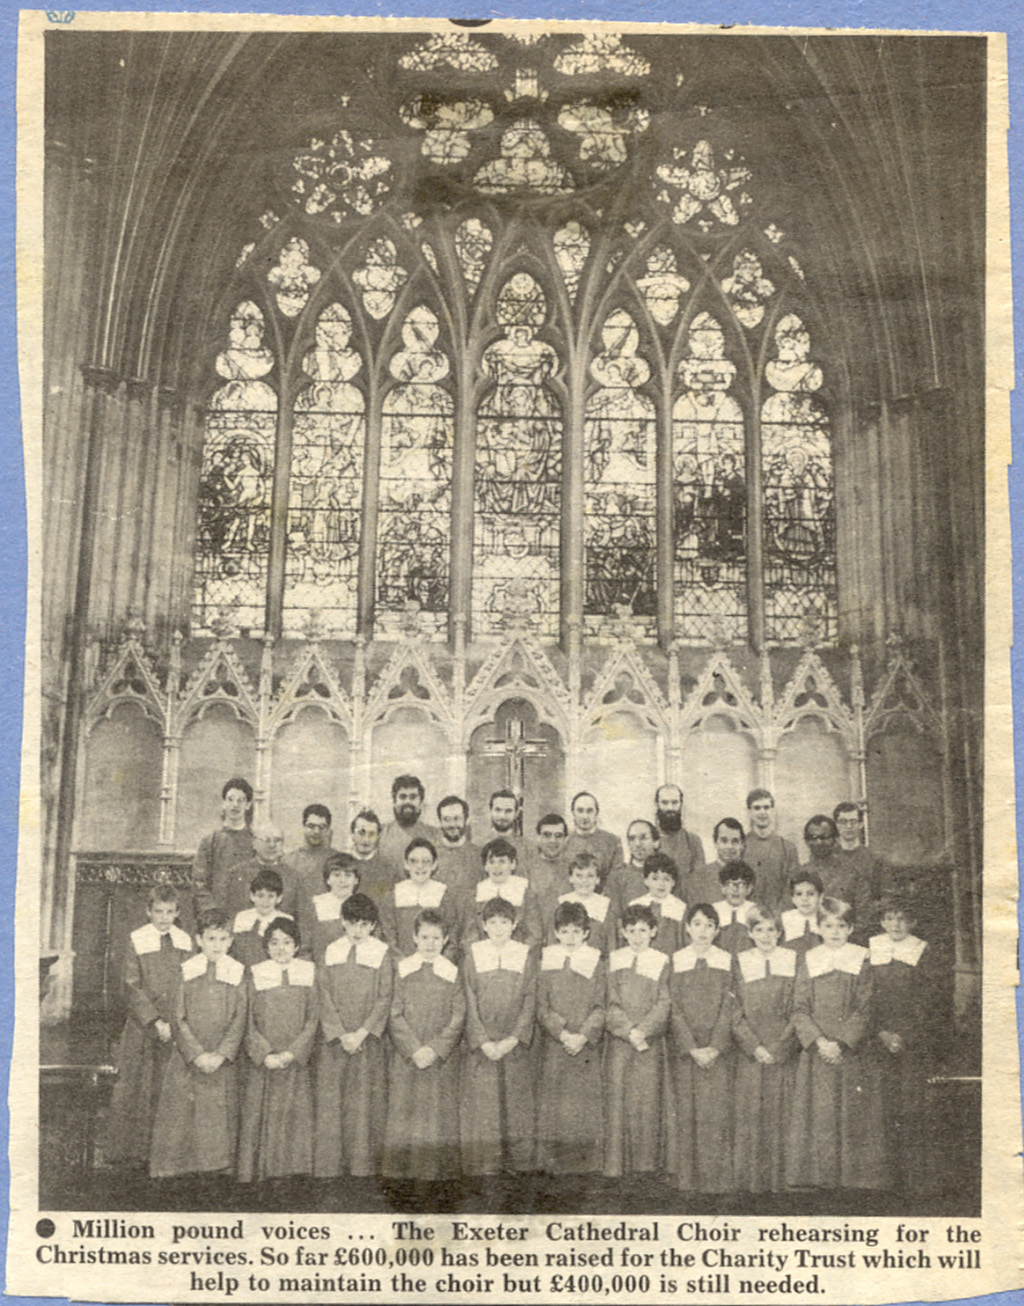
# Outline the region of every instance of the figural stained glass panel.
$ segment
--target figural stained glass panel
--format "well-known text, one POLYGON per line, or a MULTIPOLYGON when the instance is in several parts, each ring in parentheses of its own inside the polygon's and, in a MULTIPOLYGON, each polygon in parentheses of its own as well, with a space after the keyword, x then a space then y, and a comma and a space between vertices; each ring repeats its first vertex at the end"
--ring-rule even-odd
POLYGON ((588 635, 600 635, 609 618, 619 619, 631 612, 644 635, 654 636, 656 611, 655 583, 656 417, 653 400, 639 389, 651 375, 648 363, 638 355, 639 335, 633 319, 623 310, 616 310, 606 318, 602 331, 603 352, 592 360, 589 371, 600 387, 588 400, 585 418, 585 628, 588 635))
POLYGON ((545 638, 558 637, 559 537, 562 418, 559 403, 547 383, 559 363, 553 347, 537 337, 547 314, 542 289, 528 273, 517 273, 505 283, 498 295, 496 315, 504 334, 484 351, 480 366, 492 384, 478 406, 477 420, 472 631, 480 637, 519 625, 545 638))
POLYGON ((376 580, 376 631, 382 638, 398 636, 401 616, 411 606, 419 608, 422 626, 442 634, 447 619, 454 406, 451 395, 441 383, 449 377, 450 365, 447 356, 436 347, 439 331, 437 317, 429 307, 421 305, 409 312, 402 327, 402 348, 390 359, 389 372, 395 382, 383 402, 376 580))
POLYGON ((260 634, 264 626, 269 548, 269 532, 278 400, 275 390, 264 379, 275 367, 274 355, 263 344, 265 322, 257 304, 247 301, 240 303, 231 317, 228 346, 216 359, 216 373, 226 381, 213 393, 207 413, 199 494, 192 617, 193 634, 209 634, 221 615, 234 626, 260 634))
POLYGON ((299 633, 310 610, 319 611, 324 626, 334 635, 347 636, 354 634, 357 603, 356 593, 365 432, 365 405, 363 393, 351 381, 362 370, 362 358, 350 345, 352 326, 348 309, 334 302, 321 313, 316 326, 315 347, 303 357, 303 371, 309 381, 296 398, 293 428, 283 622, 285 633, 299 633))
POLYGON ((801 640, 811 625, 819 642, 833 643, 837 636, 837 601, 835 571, 833 472, 828 418, 815 393, 824 382, 820 367, 810 359, 810 337, 800 317, 790 313, 779 320, 774 333, 774 357, 766 364, 765 379, 774 391, 763 403, 761 418, 764 509, 766 639, 772 643, 789 643, 801 640))
POLYGON ((746 530, 745 437, 742 409, 730 391, 737 368, 726 356, 724 334, 719 323, 707 313, 699 313, 690 325, 687 352, 678 369, 683 388, 673 407, 674 616, 677 636, 685 641, 702 642, 719 638, 734 641, 746 638, 746 530))

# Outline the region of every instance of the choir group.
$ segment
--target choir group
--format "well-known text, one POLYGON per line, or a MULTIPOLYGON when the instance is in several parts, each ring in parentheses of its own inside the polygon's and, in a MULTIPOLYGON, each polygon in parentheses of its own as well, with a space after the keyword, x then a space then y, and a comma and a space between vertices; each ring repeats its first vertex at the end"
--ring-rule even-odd
POLYGON ((241 778, 224 785, 221 828, 201 843, 194 870, 195 938, 179 927, 177 890, 159 884, 149 893, 148 922, 131 933, 126 960, 127 1018, 106 1134, 108 1161, 145 1161, 153 1177, 232 1174, 242 1183, 305 1175, 326 1179, 375 1176, 430 1185, 453 1177, 541 1171, 557 1175, 662 1176, 692 1193, 912 1188, 935 999, 934 961, 905 903, 880 896, 880 867, 860 841, 860 813, 852 803, 811 819, 804 830, 810 860, 801 866, 793 845, 773 832, 772 794, 755 789, 748 798, 749 826, 727 816, 714 828, 715 862, 706 866, 701 841, 683 826, 683 794, 675 785, 657 790, 654 820, 638 819, 627 830, 628 858, 617 838, 599 828, 597 799, 582 792, 572 802, 573 832, 560 814, 542 817, 532 842, 518 833, 519 801, 510 790, 493 794, 482 847, 470 837, 467 803, 452 795, 438 804, 438 828, 422 822, 423 786, 415 776, 399 776, 393 786, 394 822, 362 810, 351 823, 352 852, 332 850, 330 810, 312 803, 303 814, 304 845, 286 857, 278 829, 248 823, 253 791, 241 778))

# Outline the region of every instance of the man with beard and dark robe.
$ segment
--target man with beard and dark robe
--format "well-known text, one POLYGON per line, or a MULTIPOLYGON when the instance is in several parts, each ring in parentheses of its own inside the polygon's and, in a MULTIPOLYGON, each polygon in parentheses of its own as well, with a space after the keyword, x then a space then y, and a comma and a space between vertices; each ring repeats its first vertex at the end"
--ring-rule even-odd
POLYGON ((511 789, 505 788, 492 793, 489 800, 489 826, 480 838, 481 846, 497 838, 504 839, 516 849, 517 865, 522 869, 531 854, 528 842, 521 833, 516 832, 520 817, 521 800, 511 789))
POLYGON ((714 901, 700 896, 701 891, 709 887, 716 898, 719 885, 706 875, 706 860, 702 840, 683 826, 684 812, 683 791, 677 784, 662 784, 655 792, 655 819, 661 838, 660 851, 672 859, 678 870, 677 895, 689 904, 704 901, 714 901))
POLYGON ((414 838, 426 838, 437 848, 442 839, 440 830, 420 819, 425 797, 425 788, 417 776, 406 774, 397 777, 392 784, 392 796, 394 820, 386 824, 381 833, 378 852, 378 857, 391 873, 392 885, 405 877, 404 862, 406 850, 414 838))
POLYGON ((480 848, 468 839, 469 804, 460 796, 448 795, 437 804, 437 814, 441 838, 435 845, 437 856, 435 876, 461 898, 465 893, 473 892, 480 877, 480 848))

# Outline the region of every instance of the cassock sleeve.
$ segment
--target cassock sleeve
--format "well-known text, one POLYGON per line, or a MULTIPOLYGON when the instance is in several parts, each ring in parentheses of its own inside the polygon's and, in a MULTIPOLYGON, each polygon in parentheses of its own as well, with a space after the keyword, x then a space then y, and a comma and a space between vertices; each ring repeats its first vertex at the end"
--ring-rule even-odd
POLYGON ((554 1006, 552 1000, 553 979, 562 972, 541 970, 538 981, 537 1016, 538 1023, 557 1041, 566 1027, 566 1021, 554 1006))
MULTIPOLYGON (((160 1018, 160 1010, 145 989, 143 979, 141 963, 131 940, 129 939, 125 958, 124 971, 124 982, 128 1009, 132 1018, 143 1028, 150 1027, 160 1018)), ((155 1029, 149 1028, 147 1031, 150 1037, 157 1038, 155 1029)))
POLYGON ((522 1045, 527 1047, 531 1044, 536 1017, 538 964, 534 952, 530 951, 523 970, 522 995, 520 1010, 511 1033, 522 1045))
POLYGON ((868 1026, 870 1007, 874 984, 871 965, 869 959, 865 958, 855 979, 849 1010, 837 1024, 836 1039, 854 1050, 864 1037, 868 1026))
POLYGON ((632 1027, 625 1010, 622 1001, 620 976, 629 972, 618 971, 608 973, 608 983, 606 1017, 606 1025, 608 1030, 613 1036, 623 1039, 628 1039, 632 1027))
POLYGON ((405 1013, 404 983, 397 975, 394 980, 389 1025, 389 1032, 392 1043, 400 1055, 408 1060, 420 1045, 419 1039, 414 1034, 405 1013))
POLYGON ((480 1017, 476 989, 478 978, 471 952, 467 952, 463 966, 463 982, 466 1001, 466 1015, 465 1034, 468 1047, 473 1051, 479 1050, 485 1042, 489 1041, 487 1032, 480 1017))
POLYGON ((591 989, 591 1006, 587 1016, 580 1028, 579 1032, 585 1035, 588 1041, 593 1044, 598 1044, 605 1030, 605 1010, 607 979, 607 968, 603 959, 596 964, 591 989))
POLYGON ((339 1041, 343 1035, 349 1032, 343 1023, 331 993, 328 969, 327 965, 319 965, 317 969, 317 986, 319 993, 320 1024, 326 1041, 331 1042, 339 1041))
POLYGON ((381 1037, 386 1027, 391 1006, 395 980, 394 954, 390 950, 377 969, 375 981, 373 1003, 362 1023, 367 1032, 377 1038, 381 1037))
POLYGON ((248 997, 245 985, 241 983, 235 986, 230 986, 233 1000, 229 1022, 215 1051, 229 1061, 235 1060, 245 1034, 247 1017, 248 997))
POLYGON ((397 911, 393 889, 389 890, 381 900, 379 911, 381 936, 391 949, 397 950, 399 945, 397 911))
POLYGON ((734 997, 730 989, 726 987, 723 991, 718 1015, 711 1034, 710 1045, 722 1053, 728 1049, 732 1038, 732 1030, 734 1010, 736 1005, 734 997))
POLYGON ((637 1022, 637 1028, 646 1039, 662 1035, 669 1024, 670 1006, 668 975, 671 963, 663 967, 658 980, 654 1001, 641 1021, 637 1022))
POLYGON ((702 840, 699 836, 691 832, 688 832, 688 840, 690 847, 692 858, 692 867, 693 871, 702 870, 706 869, 706 859, 702 840))
POLYGON ((524 893, 520 922, 521 941, 537 951, 542 945, 543 925, 540 901, 536 893, 528 887, 524 893))
POLYGON ((685 1016, 683 1009, 681 990, 683 980, 682 975, 673 975, 671 985, 670 1021, 673 1040, 679 1051, 687 1054, 699 1045, 685 1016))
POLYGON ((813 998, 813 983, 804 965, 799 965, 794 990, 793 1026, 803 1048, 811 1048, 823 1033, 812 1018, 813 998))
POLYGON ((258 1066, 262 1066, 267 1055, 274 1051, 273 1046, 258 1028, 256 1020, 256 993, 255 988, 250 978, 247 992, 248 1012, 246 1030, 246 1046, 250 1059, 258 1066))
POLYGON ((213 867, 213 834, 203 837, 198 846, 192 869, 194 906, 197 920, 201 912, 216 905, 213 893, 212 877, 213 867))
POLYGON ((428 1044, 442 1061, 447 1060, 458 1042, 466 1021, 466 996, 460 981, 456 980, 452 985, 451 1016, 444 1028, 432 1038, 428 1044))
POLYGON ((747 989, 746 981, 738 974, 734 979, 736 987, 736 1000, 733 1007, 732 1022, 732 1034, 738 1044, 747 1055, 752 1057, 757 1047, 762 1046, 761 1041, 757 1036, 747 1018, 745 1010, 745 1001, 747 989))
POLYGON ((186 1019, 185 997, 187 986, 184 982, 179 988, 176 995, 173 1022, 174 1041, 186 1063, 192 1063, 198 1055, 205 1050, 191 1030, 186 1019))
POLYGON ((319 1019, 319 993, 315 984, 306 989, 307 997, 304 1023, 294 1038, 283 1051, 290 1052, 299 1064, 306 1064, 310 1056, 319 1019))

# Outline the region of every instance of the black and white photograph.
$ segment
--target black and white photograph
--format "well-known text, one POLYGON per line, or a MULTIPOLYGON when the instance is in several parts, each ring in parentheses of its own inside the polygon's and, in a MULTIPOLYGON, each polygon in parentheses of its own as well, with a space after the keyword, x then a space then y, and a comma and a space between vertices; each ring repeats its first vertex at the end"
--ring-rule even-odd
MULTIPOLYGON (((859 1274, 881 1276, 862 1301, 976 1292, 989 1181, 992 989, 1009 964, 986 928, 1014 908, 1015 864, 985 825, 987 660, 1009 657, 990 636, 993 443, 991 328, 993 204, 1007 201, 991 147, 997 38, 980 34, 736 31, 571 23, 256 21, 54 13, 35 22, 39 133, 30 162, 39 221, 39 438, 28 508, 37 551, 36 830, 18 874, 39 932, 38 994, 25 1003, 38 1126, 32 1206, 58 1233, 31 1255, 32 1282, 66 1294, 77 1256, 108 1247, 202 1247, 295 1221, 321 1239, 356 1216, 380 1217, 363 1258, 242 1260, 238 1286, 143 1258, 107 1300, 403 1300, 393 1252, 417 1220, 443 1218, 448 1233, 485 1218, 488 1239, 544 1238, 548 1261, 430 1250, 422 1300, 546 1300, 559 1291, 613 1300, 844 1299, 859 1274), (760 1251, 728 1248, 747 1217, 761 1217, 760 1251)), ((1008 1141, 1021 1132, 1013 1075, 1004 1091, 1008 1141)))

